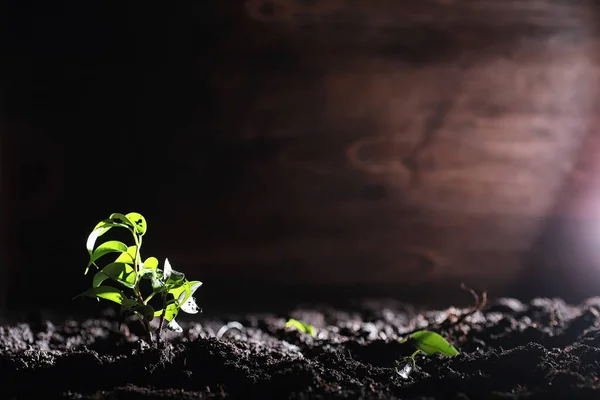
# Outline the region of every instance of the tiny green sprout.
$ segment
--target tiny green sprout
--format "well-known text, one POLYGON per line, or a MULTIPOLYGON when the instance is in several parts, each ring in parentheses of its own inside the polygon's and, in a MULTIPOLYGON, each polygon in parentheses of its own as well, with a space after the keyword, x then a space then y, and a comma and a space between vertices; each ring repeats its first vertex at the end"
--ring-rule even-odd
POLYGON ((120 305, 120 314, 122 318, 127 315, 135 315, 143 325, 149 341, 152 342, 150 323, 156 317, 160 318, 155 341, 160 345, 160 335, 166 320, 168 329, 182 333, 182 329, 175 319, 180 310, 193 315, 199 311, 193 296, 202 283, 198 281, 188 281, 183 273, 173 270, 167 258, 162 269, 158 268, 160 262, 154 257, 149 257, 142 261, 141 250, 143 237, 147 230, 146 220, 141 214, 133 212, 125 214, 112 213, 109 218, 98 223, 88 237, 86 245, 89 256, 89 261, 84 273, 85 276, 93 265, 97 270, 92 282, 93 287, 75 297, 89 297, 111 301, 120 305), (129 246, 119 241, 111 240, 95 246, 97 239, 113 228, 124 228, 132 234, 134 245, 129 246), (96 263, 109 254, 117 255, 115 259, 101 267, 96 263), (160 299, 158 310, 149 304, 155 295, 160 299), (141 285, 143 281, 149 282, 145 290, 141 285), (114 283, 117 287, 105 284, 106 282, 114 283))
POLYGON ((440 335, 431 331, 424 330, 415 332, 399 343, 408 343, 416 347, 416 351, 411 356, 404 359, 404 361, 407 361, 401 371, 396 368, 396 372, 401 376, 406 379, 410 373, 416 366, 415 358, 419 353, 423 353, 427 355, 432 355, 438 353, 450 357, 459 354, 459 351, 440 335))
POLYGON ((431 355, 436 353, 440 353, 446 356, 453 356, 459 354, 458 350, 453 346, 444 338, 435 332, 423 330, 424 331, 418 331, 412 334, 407 341, 415 346, 420 351, 427 355, 431 355))
POLYGON ((285 328, 288 328, 292 327, 297 329, 298 331, 309 334, 312 337, 316 337, 316 328, 313 326, 302 322, 292 318, 291 318, 285 323, 285 328))

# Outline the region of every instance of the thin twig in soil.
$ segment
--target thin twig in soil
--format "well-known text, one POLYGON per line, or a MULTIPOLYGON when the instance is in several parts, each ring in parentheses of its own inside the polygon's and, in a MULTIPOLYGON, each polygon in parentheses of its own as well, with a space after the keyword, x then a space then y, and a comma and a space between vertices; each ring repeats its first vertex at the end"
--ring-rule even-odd
MULTIPOLYGON (((482 291, 481 298, 475 290, 467 286, 463 283, 461 283, 461 289, 468 291, 474 297, 474 306, 468 311, 463 313, 455 319, 455 315, 448 315, 442 322, 432 326, 428 329, 440 332, 449 330, 453 327, 458 325, 463 322, 466 318, 474 314, 484 308, 487 304, 487 292, 482 291)), ((403 332, 401 336, 409 336, 416 332, 425 329, 423 328, 414 329, 407 332, 403 332)))
POLYGON ((474 307, 469 311, 460 315, 455 321, 452 321, 450 315, 441 323, 440 330, 448 329, 459 324, 463 321, 468 317, 474 314, 484 308, 487 303, 487 292, 483 291, 481 299, 475 290, 467 286, 463 283, 461 283, 461 289, 468 291, 474 298, 475 302, 474 307))

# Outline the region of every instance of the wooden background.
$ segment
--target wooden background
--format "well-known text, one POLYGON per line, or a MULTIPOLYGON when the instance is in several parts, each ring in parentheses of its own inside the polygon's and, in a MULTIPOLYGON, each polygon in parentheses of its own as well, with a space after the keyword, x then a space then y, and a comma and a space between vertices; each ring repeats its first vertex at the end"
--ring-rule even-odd
MULTIPOLYGON (((126 7, 117 17, 107 8, 82 7, 65 11, 42 6, 35 15, 21 11, 14 27, 12 78, 6 81, 6 130, 2 156, 9 199, 4 218, 13 281, 23 281, 28 267, 45 263, 71 277, 85 260, 82 237, 105 214, 137 210, 146 214, 150 224, 148 251, 169 257, 178 267, 224 291, 234 287, 248 297, 252 287, 312 286, 389 287, 408 285, 450 286, 462 280, 495 293, 593 295, 600 284, 596 237, 600 237, 598 182, 598 58, 597 9, 590 1, 467 1, 249 0, 198 4, 184 2, 160 10, 126 7), (95 195, 94 185, 111 176, 113 187, 123 187, 134 170, 140 185, 106 197, 95 195), (37 252, 26 243, 42 232, 48 236, 37 252), (46 17, 58 18, 66 27, 48 23, 46 17), (35 34, 25 40, 22 36, 33 26, 35 34), (59 222, 71 221, 68 230, 59 222)), ((30 278, 39 295, 51 295, 48 287, 58 275, 30 278)))

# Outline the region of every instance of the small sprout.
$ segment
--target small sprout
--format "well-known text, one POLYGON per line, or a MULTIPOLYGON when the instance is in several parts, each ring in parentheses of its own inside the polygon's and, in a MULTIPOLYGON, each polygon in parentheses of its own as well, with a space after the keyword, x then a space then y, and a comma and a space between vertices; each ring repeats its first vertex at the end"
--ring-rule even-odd
POLYGON ((292 318, 291 318, 285 323, 285 328, 289 328, 291 327, 295 328, 299 331, 308 334, 312 337, 316 337, 316 328, 313 326, 302 322, 292 318))
POLYGON ((98 271, 93 277, 92 288, 77 296, 108 300, 121 305, 120 314, 122 318, 125 314, 136 315, 144 327, 148 336, 148 341, 153 341, 149 323, 156 317, 160 318, 159 326, 156 335, 157 344, 160 344, 160 334, 165 320, 168 328, 179 333, 182 329, 175 319, 180 311, 192 314, 198 313, 199 309, 193 296, 202 283, 198 281, 188 281, 183 273, 174 270, 166 258, 162 270, 158 268, 159 262, 154 256, 142 261, 140 252, 143 237, 147 231, 146 219, 139 213, 120 214, 114 213, 109 218, 98 223, 88 237, 86 245, 90 258, 84 273, 87 274, 93 265, 98 271), (97 239, 114 227, 127 229, 132 235, 135 245, 129 246, 119 241, 111 240, 96 246, 97 239), (101 268, 96 264, 100 259, 111 253, 119 254, 114 261, 101 268), (144 279, 149 280, 152 291, 146 294, 142 293, 141 283, 144 279), (156 294, 161 300, 157 311, 149 303, 156 294), (129 290, 133 293, 128 295, 118 288, 103 284, 107 281, 129 290))
POLYGON ((401 370, 395 369, 396 373, 405 379, 407 379, 411 371, 416 368, 415 358, 419 353, 423 353, 427 355, 432 355, 438 353, 450 357, 459 354, 459 351, 440 335, 434 332, 424 330, 415 332, 409 336, 409 338, 402 340, 401 343, 408 343, 416 347, 416 351, 411 356, 404 359, 407 362, 401 370))
POLYGON ((446 356, 453 356, 459 354, 458 350, 440 335, 434 332, 424 330, 413 333, 408 340, 408 342, 415 346, 419 350, 427 355, 431 355, 436 353, 440 353, 446 356))

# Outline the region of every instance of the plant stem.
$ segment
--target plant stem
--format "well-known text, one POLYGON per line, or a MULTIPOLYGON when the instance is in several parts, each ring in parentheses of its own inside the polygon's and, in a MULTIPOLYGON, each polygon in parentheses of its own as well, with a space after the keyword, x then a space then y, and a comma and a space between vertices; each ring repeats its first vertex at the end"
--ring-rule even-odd
MULTIPOLYGON (((136 314, 140 320, 146 331, 148 337, 149 343, 152 343, 152 339, 150 323, 145 318, 140 316, 138 312, 136 314)), ((140 304, 146 304, 141 294, 139 287, 139 279, 138 281, 134 287, 134 291, 140 304)))
POLYGON ((412 365, 412 369, 415 369, 416 367, 416 365, 415 356, 421 352, 421 351, 422 350, 418 349, 409 357, 408 357, 411 361, 412 365))
POLYGON ((138 300, 142 304, 147 304, 148 300, 144 301, 143 297, 139 288, 140 278, 139 273, 141 268, 140 267, 141 261, 140 250, 142 243, 142 237, 137 235, 134 231, 133 237, 134 235, 134 239, 136 246, 136 253, 134 263, 134 268, 136 276, 136 283, 134 287, 134 291, 138 300))
POLYGON ((134 238, 136 245, 136 253, 134 262, 135 270, 136 273, 139 273, 140 265, 141 261, 140 254, 140 250, 142 243, 142 237, 134 233, 134 238))
POLYGON ((152 342, 152 338, 150 326, 148 321, 143 318, 139 313, 135 312, 135 314, 138 318, 143 327, 146 332, 148 340, 151 345, 152 342))
POLYGON ((160 317, 159 326, 157 332, 157 346, 160 347, 160 345, 161 333, 164 322, 166 309, 167 304, 166 303, 166 294, 162 293, 162 298, 163 308, 160 317))
POLYGON ((148 338, 150 345, 152 342, 152 337, 151 328, 149 322, 146 320, 144 320, 144 324, 147 332, 148 338))

